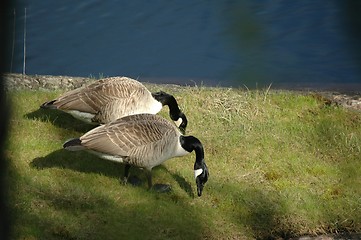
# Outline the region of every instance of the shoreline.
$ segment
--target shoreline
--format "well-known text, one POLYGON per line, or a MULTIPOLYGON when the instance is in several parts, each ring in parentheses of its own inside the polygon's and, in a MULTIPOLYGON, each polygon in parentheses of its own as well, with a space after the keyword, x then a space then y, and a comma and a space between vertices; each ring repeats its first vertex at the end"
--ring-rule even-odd
MULTIPOLYGON (((15 73, 5 73, 3 76, 5 80, 5 87, 6 91, 17 89, 40 90, 63 90, 67 91, 78 88, 97 80, 96 78, 82 77, 61 76, 45 75, 26 75, 15 73)), ((313 95, 314 96, 329 104, 335 104, 347 108, 353 109, 361 112, 361 91, 355 90, 354 89, 358 89, 359 84, 352 85, 352 84, 346 87, 341 85, 331 85, 326 87, 322 87, 317 85, 312 86, 310 85, 300 86, 302 85, 295 86, 279 85, 270 89, 277 90, 294 91, 313 95), (352 86, 356 86, 353 89, 352 86)), ((187 87, 174 84, 166 84, 162 83, 160 84, 148 83, 145 81, 140 81, 149 85, 165 85, 174 87, 174 90, 187 87)))

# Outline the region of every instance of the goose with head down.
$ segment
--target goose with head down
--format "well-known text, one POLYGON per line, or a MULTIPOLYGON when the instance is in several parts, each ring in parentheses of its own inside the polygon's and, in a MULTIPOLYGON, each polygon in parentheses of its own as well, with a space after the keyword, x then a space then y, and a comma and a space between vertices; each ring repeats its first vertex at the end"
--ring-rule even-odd
POLYGON ((44 103, 39 107, 50 109, 57 109, 69 113, 74 117, 88 123, 95 124, 104 124, 125 116, 144 113, 157 114, 166 104, 169 108, 169 115, 179 129, 184 132, 187 125, 187 119, 185 115, 179 108, 177 101, 173 96, 162 91, 154 93, 152 93, 140 82, 130 78, 124 77, 111 77, 99 80, 87 86, 72 90, 53 100, 44 103))
POLYGON ((196 159, 194 165, 194 170, 198 196, 202 195, 204 184, 208 181, 209 173, 207 166, 204 160, 204 150, 201 142, 195 136, 184 136, 175 126, 165 119, 157 115, 147 114, 138 114, 124 117, 91 130, 79 138, 72 139, 64 143, 63 147, 68 150, 72 151, 85 150, 89 151, 104 159, 125 163, 124 182, 128 179, 130 166, 134 166, 145 169, 147 173, 148 187, 161 191, 169 189, 169 185, 159 184, 153 185, 151 172, 152 168, 161 164, 170 158, 183 156, 195 150, 196 159))

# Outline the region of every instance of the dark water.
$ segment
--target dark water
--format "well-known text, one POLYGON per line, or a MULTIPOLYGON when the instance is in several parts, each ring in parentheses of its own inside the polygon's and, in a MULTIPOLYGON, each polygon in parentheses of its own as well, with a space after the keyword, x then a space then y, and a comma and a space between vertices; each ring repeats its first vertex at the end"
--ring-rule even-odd
POLYGON ((311 0, 295 1, 284 0, 234 1, 201 0, 197 1, 119 1, 115 0, 59 1, 30 0, 19 1, 6 12, 11 20, 9 43, 9 59, 9 71, 23 73, 23 61, 24 29, 26 29, 25 44, 26 48, 25 69, 26 74, 41 74, 102 77, 109 76, 127 76, 144 81, 185 84, 232 86, 279 85, 294 87, 302 85, 321 86, 345 85, 356 86, 360 83, 360 59, 358 27, 357 3, 346 5, 347 1, 323 0, 315 1, 311 0), (26 7, 26 27, 24 27, 25 9, 26 7))

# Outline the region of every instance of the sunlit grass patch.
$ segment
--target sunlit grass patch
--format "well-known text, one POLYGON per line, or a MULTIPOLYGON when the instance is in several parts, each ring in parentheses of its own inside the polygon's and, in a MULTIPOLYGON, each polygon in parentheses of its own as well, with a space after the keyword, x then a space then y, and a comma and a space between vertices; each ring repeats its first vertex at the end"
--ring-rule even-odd
MULTIPOLYGON (((200 199, 196 196, 193 168, 195 154, 171 160, 153 170, 153 181, 172 185, 172 192, 168 194, 158 194, 146 189, 145 177, 142 170, 132 168, 130 173, 140 177, 145 182, 141 187, 123 186, 117 181, 123 172, 124 166, 103 160, 85 152, 69 152, 61 149, 63 142, 70 138, 79 136, 92 128, 62 112, 39 109, 40 104, 59 95, 61 91, 54 92, 36 91, 13 91, 8 93, 11 111, 8 139, 5 152, 9 166, 7 173, 10 197, 9 204, 14 221, 12 232, 13 239, 176 239, 262 239, 347 231, 361 231, 361 177, 359 173, 361 166, 361 114, 324 103, 311 95, 285 91, 236 89, 228 88, 210 88, 202 86, 179 88, 152 86, 154 90, 163 90, 174 95, 189 121, 187 134, 197 136, 205 147, 205 159, 210 171, 210 178, 200 199)), ((168 109, 164 108, 160 114, 169 120, 168 109)))

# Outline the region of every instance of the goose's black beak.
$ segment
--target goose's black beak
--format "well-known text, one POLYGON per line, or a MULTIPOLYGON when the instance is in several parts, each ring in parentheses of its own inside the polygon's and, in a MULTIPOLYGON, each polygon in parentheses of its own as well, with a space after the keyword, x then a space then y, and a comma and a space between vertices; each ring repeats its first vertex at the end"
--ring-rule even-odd
POLYGON ((196 177, 197 193, 199 197, 203 194, 202 193, 205 183, 208 181, 209 175, 208 169, 205 163, 204 162, 204 167, 202 173, 198 176, 196 177))
POLYGON ((180 124, 179 128, 182 134, 185 134, 187 125, 188 125, 188 121, 185 115, 186 114, 181 113, 180 116, 182 120, 181 124, 180 124))
POLYGON ((205 184, 200 183, 200 180, 199 182, 197 178, 197 195, 200 197, 202 194, 203 189, 204 185, 205 184))
POLYGON ((182 134, 185 135, 185 129, 186 131, 185 127, 181 127, 180 125, 179 129, 182 134))

